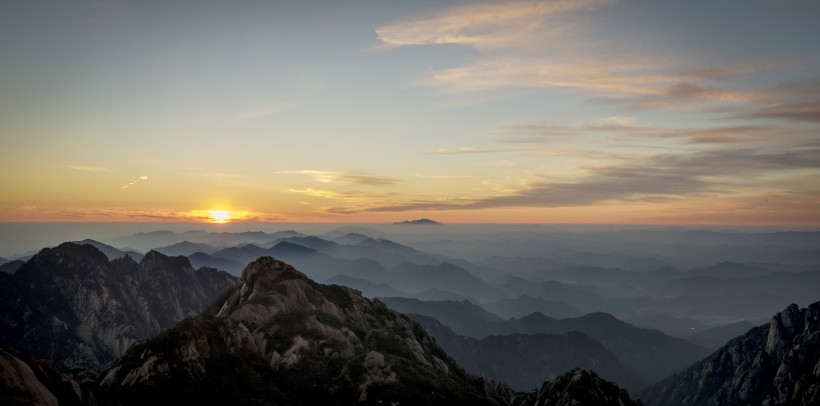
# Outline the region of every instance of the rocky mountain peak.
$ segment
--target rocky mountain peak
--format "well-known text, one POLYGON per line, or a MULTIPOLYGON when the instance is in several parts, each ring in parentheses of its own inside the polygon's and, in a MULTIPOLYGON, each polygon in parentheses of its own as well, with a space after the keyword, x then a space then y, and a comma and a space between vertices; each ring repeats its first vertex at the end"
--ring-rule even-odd
POLYGON ((774 316, 769 324, 754 328, 744 335, 734 339, 707 358, 647 389, 642 396, 649 405, 684 404, 755 404, 778 405, 807 405, 820 404, 820 302, 816 302, 803 309, 793 304, 774 316))
POLYGON ((56 247, 43 249, 0 285, 0 343, 30 353, 35 357, 50 359, 62 370, 94 370, 117 358, 138 341, 155 335, 186 317, 198 314, 219 296, 237 283, 236 279, 223 272, 209 271, 194 271, 185 257, 168 257, 156 252, 149 252, 139 264, 127 256, 110 261, 100 250, 89 244, 63 243, 56 247))

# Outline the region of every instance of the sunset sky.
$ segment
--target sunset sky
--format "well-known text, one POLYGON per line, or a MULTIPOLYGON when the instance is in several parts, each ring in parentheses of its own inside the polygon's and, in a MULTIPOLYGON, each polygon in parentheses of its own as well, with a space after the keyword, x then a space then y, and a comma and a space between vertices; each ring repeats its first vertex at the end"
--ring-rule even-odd
POLYGON ((619 0, 456 2, 434 1, 7 1, 0 3, 0 221, 223 221, 388 222, 425 217, 445 222, 820 225, 820 2, 791 0, 695 1, 619 0))

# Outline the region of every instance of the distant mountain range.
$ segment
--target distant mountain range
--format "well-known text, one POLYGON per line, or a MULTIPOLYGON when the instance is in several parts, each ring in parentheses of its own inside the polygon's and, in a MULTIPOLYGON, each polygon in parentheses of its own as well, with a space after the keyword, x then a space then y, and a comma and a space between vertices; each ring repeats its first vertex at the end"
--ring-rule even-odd
POLYGON ((442 223, 432 220, 424 218, 420 219, 395 222, 392 224, 399 225, 441 225, 442 223))
POLYGON ((598 341, 627 367, 637 372, 645 382, 655 382, 707 355, 709 350, 682 339, 671 337, 657 330, 642 329, 621 321, 606 313, 593 313, 574 318, 558 319, 535 313, 516 319, 503 320, 479 307, 468 302, 454 302, 450 301, 428 302, 404 298, 382 298, 390 308, 403 313, 410 313, 433 317, 459 334, 479 339, 494 335, 527 334, 562 334, 574 331, 582 332, 598 341))
POLYGON ((600 376, 632 391, 643 388, 648 384, 635 372, 622 365, 613 354, 597 341, 583 333, 575 331, 561 334, 526 334, 492 335, 479 340, 457 334, 432 317, 410 314, 410 317, 418 322, 431 334, 447 353, 469 372, 507 383, 517 390, 529 390, 536 387, 545 381, 555 379, 560 375, 575 368, 594 369, 600 376))

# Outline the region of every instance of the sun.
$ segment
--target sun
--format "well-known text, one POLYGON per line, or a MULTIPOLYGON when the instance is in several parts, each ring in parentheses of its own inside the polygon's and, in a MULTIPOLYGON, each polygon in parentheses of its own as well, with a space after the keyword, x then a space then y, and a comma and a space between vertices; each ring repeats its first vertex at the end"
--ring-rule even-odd
POLYGON ((208 210, 210 215, 213 223, 222 224, 226 223, 231 220, 231 213, 226 210, 208 210))

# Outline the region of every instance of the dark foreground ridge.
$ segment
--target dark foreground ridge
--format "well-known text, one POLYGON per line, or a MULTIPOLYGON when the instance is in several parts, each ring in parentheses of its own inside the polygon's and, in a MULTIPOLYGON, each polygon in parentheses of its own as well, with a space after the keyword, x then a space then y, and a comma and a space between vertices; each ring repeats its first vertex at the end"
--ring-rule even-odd
POLYGON ((793 304, 772 318, 769 324, 754 328, 744 335, 736 338, 710 356, 679 373, 654 385, 643 392, 641 397, 650 405, 727 405, 731 404, 768 405, 820 405, 820 302, 816 302, 803 309, 793 304))
POLYGON ((366 299, 357 291, 342 286, 317 284, 287 264, 269 257, 263 257, 249 264, 243 272, 241 282, 224 301, 218 302, 202 315, 188 319, 157 337, 134 347, 108 369, 99 383, 97 398, 99 404, 139 404, 176 402, 210 404, 382 404, 513 405, 517 406, 578 404, 615 405, 633 405, 625 391, 587 371, 573 371, 531 393, 516 393, 508 387, 466 374, 415 321, 387 310, 383 303, 366 299))

